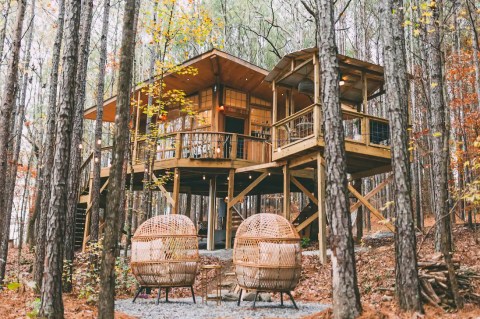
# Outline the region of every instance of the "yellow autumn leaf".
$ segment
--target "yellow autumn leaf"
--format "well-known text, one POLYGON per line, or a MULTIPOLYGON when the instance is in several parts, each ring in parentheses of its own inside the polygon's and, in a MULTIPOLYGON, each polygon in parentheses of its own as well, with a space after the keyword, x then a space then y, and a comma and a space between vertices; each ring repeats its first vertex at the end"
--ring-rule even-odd
POLYGON ((470 161, 465 161, 467 162, 463 163, 463 167, 466 167, 470 165, 470 161))
POLYGON ((441 137, 442 135, 442 133, 440 132, 435 132, 431 135, 434 137, 441 137))
POLYGON ((434 88, 438 86, 438 83, 434 82, 432 83, 431 84, 431 88, 434 88))

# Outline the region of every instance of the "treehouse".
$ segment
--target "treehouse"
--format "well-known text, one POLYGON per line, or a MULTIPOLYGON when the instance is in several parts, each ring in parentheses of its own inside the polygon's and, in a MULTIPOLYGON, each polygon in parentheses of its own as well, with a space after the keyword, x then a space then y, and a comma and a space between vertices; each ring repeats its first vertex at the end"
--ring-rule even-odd
MULTIPOLYGON (((152 119, 153 125, 159 133, 152 146, 146 139, 147 116, 142 107, 148 103, 148 81, 135 86, 131 114, 132 141, 131 146, 132 166, 127 169, 127 185, 133 180, 133 189, 142 190, 145 168, 145 153, 148 148, 153 154, 152 176, 156 189, 164 196, 171 207, 167 213, 180 213, 179 200, 180 193, 208 196, 207 249, 214 249, 216 241, 222 241, 226 248, 231 248, 236 229, 244 218, 234 206, 244 200, 246 195, 283 194, 283 216, 296 223, 298 232, 304 230, 316 220, 320 223, 320 235, 324 237, 325 215, 322 207, 324 178, 322 166, 323 145, 321 119, 318 52, 312 48, 286 55, 270 73, 250 63, 215 49, 181 63, 179 67, 196 69, 196 75, 174 72, 163 75, 164 91, 181 90, 191 106, 188 113, 177 103, 166 104, 165 113, 152 119), (303 192, 312 202, 310 213, 297 216, 290 215, 290 192, 303 192), (226 217, 225 225, 218 225, 218 206, 223 203, 226 217)), ((389 128, 386 120, 368 114, 371 101, 383 93, 383 67, 339 55, 341 76, 341 95, 348 165, 348 171, 354 179, 390 170, 389 128)), ((90 211, 91 169, 94 158, 90 154, 82 166, 81 192, 78 208, 76 245, 84 247, 89 238, 90 211)), ((104 207, 112 149, 105 146, 102 150, 101 194, 104 207)), ((103 104, 103 122, 114 122, 116 109, 116 97, 112 97, 103 104)), ((96 119, 96 106, 85 110, 85 119, 96 119)), ((257 214, 263 210, 257 207, 257 214)))

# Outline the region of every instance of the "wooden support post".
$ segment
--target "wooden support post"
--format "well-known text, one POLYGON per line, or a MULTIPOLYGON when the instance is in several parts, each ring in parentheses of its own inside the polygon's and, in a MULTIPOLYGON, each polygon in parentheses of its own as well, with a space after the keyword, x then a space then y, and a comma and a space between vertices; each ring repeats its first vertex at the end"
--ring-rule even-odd
POLYGON ((180 170, 179 168, 175 168, 174 173, 174 182, 172 198, 173 200, 172 210, 172 214, 176 214, 179 213, 179 209, 180 203, 179 203, 180 183, 180 170))
POLYGON ((215 231, 216 209, 216 175, 210 179, 209 192, 208 215, 207 238, 207 250, 215 250, 215 242, 214 235, 215 231))
POLYGON ((367 76, 365 72, 362 72, 362 87, 363 105, 363 113, 368 114, 368 81, 367 76))
POLYGON ((135 122, 135 126, 134 143, 133 148, 134 146, 132 157, 133 157, 132 162, 135 163, 137 162, 137 150, 138 138, 138 134, 140 119, 140 96, 141 90, 138 91, 137 102, 136 117, 135 122))
POLYGON ((283 215, 289 222, 290 220, 290 201, 291 203, 290 194, 290 171, 287 164, 283 168, 283 189, 284 193, 283 200, 283 211, 284 209, 283 215))
POLYGON ((230 169, 229 173, 228 186, 228 196, 226 218, 226 236, 225 249, 231 249, 232 231, 232 217, 233 207, 228 204, 229 202, 233 200, 234 196, 234 185, 235 169, 230 169))
POLYGON ((257 194, 256 197, 256 212, 254 213, 259 214, 261 213, 261 194, 257 194))
POLYGON ((230 159, 234 160, 237 158, 238 142, 238 134, 233 134, 231 135, 232 139, 231 142, 230 159))
POLYGON ((321 117, 320 94, 320 71, 318 53, 315 52, 313 55, 314 73, 314 104, 315 102, 314 111, 314 134, 316 139, 318 140, 322 134, 321 129, 321 117))
MULTIPOLYGON (((273 100, 272 105, 273 106, 272 113, 272 123, 275 124, 277 121, 278 104, 277 100, 277 96, 276 85, 275 81, 272 81, 273 100)), ((273 148, 273 152, 277 150, 277 141, 276 137, 277 133, 276 126, 272 125, 271 132, 271 136, 273 148)))
POLYGON ((326 242, 326 222, 325 195, 325 188, 326 184, 325 173, 325 168, 323 164, 323 160, 319 152, 317 155, 317 177, 318 207, 319 229, 318 237, 319 245, 319 259, 322 264, 326 264, 327 260, 326 249, 327 251, 326 242))
POLYGON ((182 135, 181 133, 177 133, 176 135, 175 152, 175 157, 178 159, 182 158, 182 135))
MULTIPOLYGON (((356 238, 355 238, 357 243, 361 243, 361 242, 363 235, 363 210, 361 205, 357 210, 356 221, 356 238)), ((361 195, 362 191, 362 178, 354 180, 354 187, 361 195)))
POLYGON ((191 218, 192 222, 194 219, 191 214, 192 208, 192 195, 191 191, 188 191, 187 194, 186 202, 185 215, 191 218))

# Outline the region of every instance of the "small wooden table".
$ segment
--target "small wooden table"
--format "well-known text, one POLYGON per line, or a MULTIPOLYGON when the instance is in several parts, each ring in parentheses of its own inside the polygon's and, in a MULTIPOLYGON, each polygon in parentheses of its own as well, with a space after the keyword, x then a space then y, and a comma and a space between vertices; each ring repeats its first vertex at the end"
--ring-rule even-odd
POLYGON ((202 303, 206 303, 210 300, 216 300, 218 306, 221 302, 222 297, 221 294, 221 288, 222 282, 221 278, 222 274, 222 266, 218 264, 214 264, 210 265, 203 265, 201 268, 202 297, 202 303), (215 284, 215 289, 216 295, 209 298, 208 291, 208 287, 210 283, 215 284), (209 273, 213 273, 213 278, 209 278, 209 273))

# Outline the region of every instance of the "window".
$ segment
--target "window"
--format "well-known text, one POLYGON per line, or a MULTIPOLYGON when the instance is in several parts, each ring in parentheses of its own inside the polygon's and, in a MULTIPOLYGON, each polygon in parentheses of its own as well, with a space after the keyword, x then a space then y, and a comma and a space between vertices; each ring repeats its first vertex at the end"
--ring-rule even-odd
POLYGON ((230 89, 226 89, 225 92, 225 102, 226 106, 242 108, 246 109, 247 105, 247 94, 242 92, 237 91, 230 89))
POLYGON ((196 129, 200 127, 209 126, 211 125, 211 121, 212 111, 210 110, 206 110, 204 111, 198 112, 198 113, 195 117, 193 125, 193 128, 196 129))
POLYGON ((258 98, 252 96, 250 99, 250 103, 254 105, 267 107, 271 107, 271 103, 268 101, 258 98))
POLYGON ((199 98, 198 94, 190 96, 187 98, 191 101, 192 109, 194 109, 194 110, 199 108, 199 98))
POLYGON ((210 88, 200 92, 201 101, 200 108, 203 109, 209 108, 211 109, 213 105, 213 96, 212 89, 210 88))
POLYGON ((251 120, 252 124, 269 125, 271 124, 271 117, 272 115, 270 110, 263 109, 251 107, 251 120))

